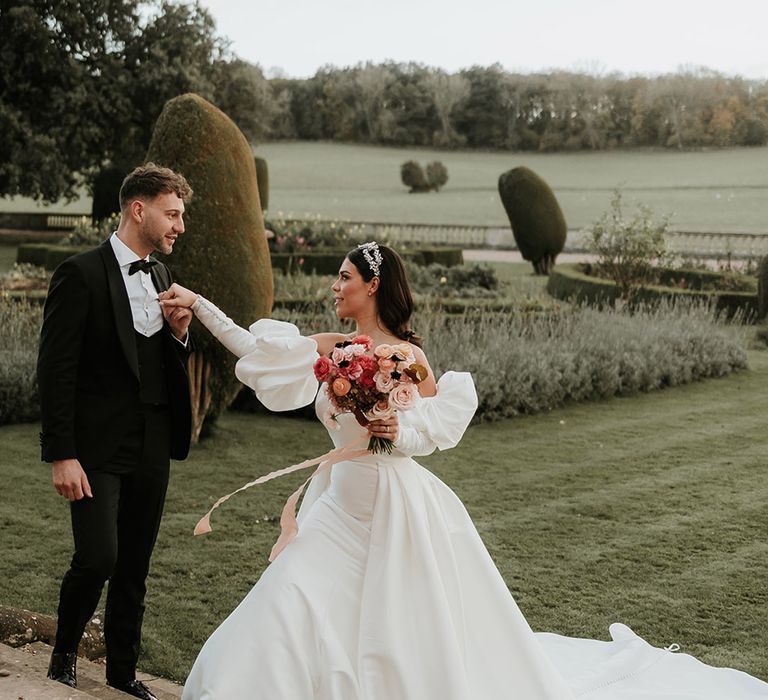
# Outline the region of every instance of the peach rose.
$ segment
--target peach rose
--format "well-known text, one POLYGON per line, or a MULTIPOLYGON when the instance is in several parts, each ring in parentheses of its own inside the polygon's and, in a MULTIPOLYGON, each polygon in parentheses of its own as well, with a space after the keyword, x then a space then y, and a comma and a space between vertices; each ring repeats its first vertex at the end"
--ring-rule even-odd
POLYGON ((391 345, 385 344, 381 344, 375 348, 374 353, 377 357, 390 357, 393 353, 393 349, 391 345))
POLYGON ((386 399, 382 399, 375 404, 365 416, 370 420, 378 420, 388 418, 392 416, 394 412, 394 408, 389 403, 386 399))
POLYGON ((389 395, 389 405, 394 408, 400 410, 406 410, 412 408, 415 402, 416 386, 410 383, 401 383, 393 388, 389 395))
POLYGON ((383 393, 388 393, 395 387, 395 383, 391 376, 391 374, 387 372, 377 372, 374 378, 377 390, 383 393))
POLYGON ((352 385, 348 380, 341 377, 337 377, 333 382, 331 386, 333 393, 337 396, 341 397, 346 395, 350 390, 352 385))
POLYGON ((395 361, 387 358, 379 358, 378 363, 379 369, 383 372, 390 372, 394 370, 396 366, 395 361))

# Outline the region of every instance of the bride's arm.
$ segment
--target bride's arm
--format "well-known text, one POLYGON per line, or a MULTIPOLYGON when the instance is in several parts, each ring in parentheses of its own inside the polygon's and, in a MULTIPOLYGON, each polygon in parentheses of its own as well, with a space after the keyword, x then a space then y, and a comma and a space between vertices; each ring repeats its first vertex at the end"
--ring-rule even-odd
POLYGON ((254 351, 257 340, 251 332, 239 326, 222 311, 211 302, 191 290, 174 283, 168 290, 157 295, 163 307, 185 307, 190 308, 205 327, 231 352, 238 357, 242 357, 254 351))

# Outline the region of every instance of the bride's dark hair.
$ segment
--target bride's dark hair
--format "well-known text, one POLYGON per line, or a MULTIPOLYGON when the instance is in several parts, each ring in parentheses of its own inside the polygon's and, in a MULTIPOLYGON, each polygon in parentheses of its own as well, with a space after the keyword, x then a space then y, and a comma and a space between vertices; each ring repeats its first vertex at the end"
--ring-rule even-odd
MULTIPOLYGON (((422 346, 422 338, 416 335, 410 326, 410 319, 414 309, 413 299, 404 266, 400 257, 394 250, 384 245, 377 245, 381 258, 378 277, 377 303, 378 313, 387 328, 394 336, 420 347, 422 346)), ((346 257, 357 268, 365 282, 369 282, 375 274, 364 254, 362 246, 350 251, 346 257)), ((369 255, 373 255, 373 251, 369 251, 369 255)))

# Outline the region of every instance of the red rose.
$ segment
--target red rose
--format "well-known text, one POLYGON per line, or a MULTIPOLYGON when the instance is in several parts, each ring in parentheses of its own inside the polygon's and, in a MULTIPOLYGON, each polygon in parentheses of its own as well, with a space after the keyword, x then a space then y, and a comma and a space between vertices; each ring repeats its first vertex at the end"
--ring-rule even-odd
POLYGON ((313 366, 314 374, 318 381, 323 382, 327 380, 330 373, 333 368, 333 364, 329 358, 325 356, 320 356, 313 366))

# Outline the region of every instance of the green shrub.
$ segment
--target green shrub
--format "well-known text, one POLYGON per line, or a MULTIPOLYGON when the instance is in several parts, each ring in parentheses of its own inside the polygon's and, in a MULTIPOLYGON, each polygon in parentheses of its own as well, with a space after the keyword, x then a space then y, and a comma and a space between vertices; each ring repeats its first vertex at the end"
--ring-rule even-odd
POLYGON ((61 242, 62 245, 81 248, 86 247, 93 247, 98 245, 108 238, 113 232, 117 230, 120 220, 120 213, 113 213, 95 222, 83 217, 74 228, 61 242))
POLYGON ((673 386, 708 377, 719 376, 747 366, 744 333, 719 321, 709 306, 693 303, 642 309, 631 315, 614 310, 601 311, 586 307, 546 314, 466 314, 447 323, 441 314, 417 314, 414 326, 425 339, 425 350, 437 375, 450 369, 470 371, 476 383, 479 398, 478 419, 485 420, 552 410, 566 402, 591 400, 673 386))
MULTIPOLYGON (((198 95, 186 94, 168 101, 157 121, 147 156, 148 160, 171 168, 185 175, 195 192, 185 214, 186 234, 179 238, 167 262, 178 282, 208 297, 239 325, 246 327, 256 319, 269 316, 273 295, 271 266, 257 190, 255 165, 251 148, 242 133, 226 115, 198 95)), ((239 383, 234 374, 235 358, 206 331, 196 324, 194 362, 203 363, 202 377, 209 367, 211 372, 209 385, 191 383, 196 430, 210 423, 229 405, 239 391, 239 383)))
POLYGON ((401 180, 405 186, 409 187, 410 193, 416 193, 434 191, 436 192, 448 182, 448 173, 447 168, 439 161, 430 162, 426 167, 426 173, 420 164, 415 161, 407 161, 401 165, 401 180))
MULTIPOLYGON (((550 273, 547 288, 548 293, 558 299, 575 301, 601 307, 611 307, 624 298, 620 289, 613 280, 594 275, 594 266, 587 264, 568 264, 559 266, 550 273)), ((716 310, 741 320, 752 320, 757 310, 757 298, 754 291, 718 291, 651 285, 636 289, 629 305, 634 307, 638 304, 656 304, 665 300, 669 302, 693 300, 714 304, 716 310)), ((678 271, 673 270, 669 272, 672 279, 678 271)))
POLYGON ((437 191, 447 183, 448 179, 448 172, 446 167, 439 161, 435 161, 428 164, 426 168, 426 180, 431 189, 437 191))
POLYGON ((665 238, 669 223, 666 217, 658 222, 653 220, 653 212, 647 207, 640 205, 637 214, 631 219, 625 217, 622 207, 622 193, 617 189, 612 196, 610 211, 605 213, 587 232, 590 251, 598 258, 595 267, 595 275, 613 280, 620 291, 621 296, 629 302, 641 287, 650 283, 654 278, 656 267, 663 266, 666 257, 665 238))
POLYGON ((758 283, 757 306, 757 318, 762 320, 768 317, 768 255, 761 259, 758 268, 757 275, 758 283))
POLYGON ((40 416, 36 377, 36 367, 39 332, 42 321, 42 306, 22 299, 13 299, 0 291, 0 327, 4 330, 0 335, 0 425, 38 420, 40 416))
POLYGON ((500 284, 494 269, 486 264, 471 264, 449 267, 436 263, 425 266, 416 264, 410 260, 406 259, 406 268, 409 281, 412 289, 415 293, 450 298, 495 298, 499 295, 500 284))
POLYGON ((537 274, 548 274, 555 263, 556 258, 564 248, 567 232, 567 226, 561 209, 552 190, 545 181, 528 168, 518 167, 504 173, 499 177, 498 186, 500 197, 510 222, 514 238, 523 258, 531 262, 537 274))
POLYGON ((404 185, 409 188, 410 193, 428 192, 431 189, 421 165, 415 161, 407 161, 401 165, 401 180, 404 185))
POLYGON ((256 156, 254 160, 256 172, 257 184, 259 199, 262 211, 265 217, 269 206, 269 177, 267 161, 263 158, 256 156))

